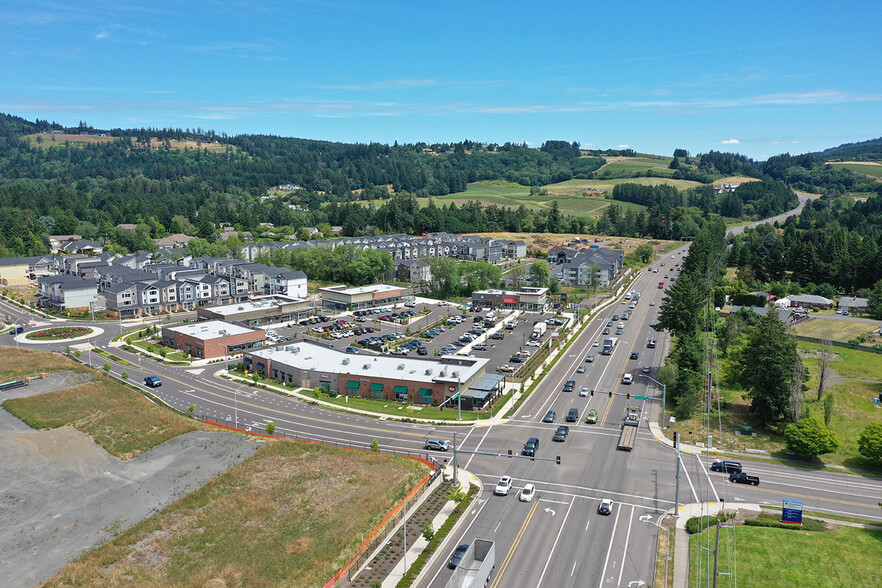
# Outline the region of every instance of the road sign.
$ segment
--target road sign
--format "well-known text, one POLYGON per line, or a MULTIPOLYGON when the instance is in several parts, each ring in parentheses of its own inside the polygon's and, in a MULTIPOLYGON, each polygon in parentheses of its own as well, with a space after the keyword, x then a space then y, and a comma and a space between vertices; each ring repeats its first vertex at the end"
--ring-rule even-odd
POLYGON ((635 396, 635 399, 642 400, 648 400, 651 399, 647 396, 635 396))
POLYGON ((452 393, 455 392, 456 392, 456 386, 452 386, 452 385, 448 387, 448 391, 452 393))
POLYGON ((795 524, 802 524, 803 502, 784 499, 782 502, 782 517, 781 522, 795 524))

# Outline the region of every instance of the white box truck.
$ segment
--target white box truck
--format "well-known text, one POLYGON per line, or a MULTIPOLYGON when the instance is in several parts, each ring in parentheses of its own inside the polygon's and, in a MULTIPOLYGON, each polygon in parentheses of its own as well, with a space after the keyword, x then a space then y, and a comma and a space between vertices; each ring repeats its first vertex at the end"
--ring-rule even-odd
POLYGON ((491 574, 495 567, 495 542, 491 540, 480 539, 476 538, 470 546, 463 559, 457 567, 447 584, 446 588, 483 588, 488 582, 491 574))

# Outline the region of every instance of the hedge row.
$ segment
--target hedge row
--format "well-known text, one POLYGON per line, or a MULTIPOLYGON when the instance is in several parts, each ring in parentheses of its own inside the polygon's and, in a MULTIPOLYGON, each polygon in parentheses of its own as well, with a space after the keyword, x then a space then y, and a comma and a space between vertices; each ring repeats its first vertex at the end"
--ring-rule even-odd
POLYGON ((711 526, 716 525, 718 521, 723 522, 733 517, 735 513, 724 511, 715 516, 707 515, 689 518, 686 524, 686 532, 689 534, 695 534, 711 526))
POLYGON ((809 531, 826 531, 827 527, 824 522, 816 519, 807 518, 803 518, 802 526, 790 523, 783 523, 776 517, 765 515, 761 515, 756 518, 745 520, 744 523, 747 526, 768 527, 809 531))

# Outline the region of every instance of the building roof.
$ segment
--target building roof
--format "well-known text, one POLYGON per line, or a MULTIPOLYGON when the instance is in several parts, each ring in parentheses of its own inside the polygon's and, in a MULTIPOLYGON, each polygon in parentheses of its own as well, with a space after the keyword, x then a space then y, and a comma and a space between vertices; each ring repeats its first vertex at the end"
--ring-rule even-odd
POLYGON ((38 262, 43 259, 48 259, 44 256, 33 256, 29 257, 10 257, 0 258, 0 266, 25 265, 30 265, 38 262))
POLYGON ((275 295, 251 301, 219 306, 208 307, 212 313, 225 316, 238 314, 239 313, 271 308, 284 304, 310 302, 307 300, 288 296, 275 295))
POLYGON ((249 328, 219 320, 211 320, 170 327, 165 328, 171 331, 203 340, 207 340, 248 333, 255 333, 262 330, 249 328))
POLYGON ((396 291, 406 289, 402 287, 384 284, 373 284, 371 285, 356 287, 348 287, 344 285, 320 288, 319 290, 323 292, 327 291, 328 292, 339 293, 351 296, 370 293, 380 293, 396 291))
POLYGON ((856 297, 842 297, 839 301, 839 306, 842 307, 846 306, 850 308, 864 308, 868 306, 868 299, 864 298, 856 297))
POLYGON ((818 304, 823 305, 828 305, 833 304, 833 300, 822 296, 814 295, 792 295, 787 297, 793 302, 800 303, 818 304))
POLYGON ((488 289, 475 291, 471 294, 473 299, 475 294, 486 294, 507 295, 514 296, 527 295, 540 296, 548 293, 548 288, 532 287, 524 287, 523 289, 517 290, 488 289))
POLYGON ((469 381, 488 363, 489 359, 460 357, 440 359, 422 359, 394 356, 355 355, 307 342, 299 342, 294 344, 252 351, 251 355, 279 362, 306 370, 324 371, 353 376, 366 377, 372 376, 390 379, 398 379, 429 383, 455 384, 469 381), (452 361, 463 362, 458 365, 452 361))

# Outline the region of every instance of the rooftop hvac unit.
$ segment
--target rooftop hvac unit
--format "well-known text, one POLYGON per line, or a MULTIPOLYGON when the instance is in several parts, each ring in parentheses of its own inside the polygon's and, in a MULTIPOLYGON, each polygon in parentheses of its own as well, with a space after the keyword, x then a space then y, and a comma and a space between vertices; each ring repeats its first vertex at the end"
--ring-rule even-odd
POLYGON ((244 307, 239 306, 237 310, 242 311, 244 310, 244 307))
POLYGON ((399 364, 397 368, 399 370, 404 370, 405 368, 405 364, 401 363, 403 364, 399 364))
POLYGON ((426 369, 425 371, 425 375, 430 376, 428 375, 432 375, 433 371, 432 369, 426 369))
POLYGON ((364 364, 363 367, 364 370, 368 370, 369 369, 371 364, 364 364))
POLYGON ((300 350, 299 346, 293 346, 295 347, 290 347, 290 351, 295 354, 300 352, 300 350))
POLYGON ((459 377, 459 371, 453 371, 451 375, 453 377, 459 377))
POLYGON ((350 361, 350 359, 349 358, 345 358, 342 360, 342 364, 345 365, 349 365, 350 361))
POLYGON ((446 375, 447 375, 445 370, 443 370, 439 372, 439 377, 446 377, 446 375))

